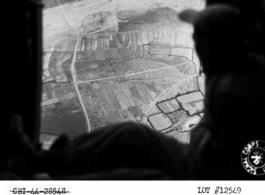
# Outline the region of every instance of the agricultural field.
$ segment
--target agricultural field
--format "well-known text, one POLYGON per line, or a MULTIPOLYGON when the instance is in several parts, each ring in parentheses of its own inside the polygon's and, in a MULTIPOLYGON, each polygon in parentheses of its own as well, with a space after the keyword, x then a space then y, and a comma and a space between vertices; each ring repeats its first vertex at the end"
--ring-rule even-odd
POLYGON ((205 96, 205 76, 201 76, 199 77, 198 78, 198 82, 200 90, 200 92, 203 93, 201 94, 205 96))
POLYGON ((88 130, 94 131, 106 125, 128 121, 143 123, 154 130, 172 137, 184 143, 189 143, 190 132, 200 121, 203 116, 203 101, 205 92, 203 75, 199 75, 200 64, 194 48, 194 44, 191 36, 193 31, 190 26, 179 24, 176 18, 171 13, 175 13, 172 9, 162 8, 134 17, 129 13, 119 13, 118 17, 124 18, 118 24, 115 32, 106 30, 102 33, 86 34, 86 25, 78 38, 69 40, 48 48, 43 53, 43 81, 42 104, 42 126, 41 130, 42 138, 46 143, 50 136, 57 136, 63 133, 70 137, 74 137, 88 130))
POLYGON ((166 78, 180 76, 183 66, 191 72, 195 72, 195 66, 190 62, 185 59, 186 58, 179 57, 174 64, 170 65, 155 60, 151 60, 146 58, 140 58, 136 57, 126 60, 121 60, 116 63, 112 63, 116 59, 110 59, 87 61, 80 61, 75 63, 75 67, 78 81, 82 82, 83 81, 91 81, 110 78, 117 77, 131 76, 132 78, 141 76, 147 79, 151 79, 166 78))
POLYGON ((175 98, 161 102, 157 103, 157 105, 162 112, 167 114, 175 111, 180 109, 181 108, 179 104, 176 100, 175 98))
POLYGON ((176 98, 179 103, 184 110, 191 116, 199 113, 203 111, 204 106, 203 101, 204 98, 200 92, 192 92, 181 96, 179 96, 176 98))
POLYGON ((141 122, 143 119, 143 117, 150 107, 150 103, 155 102, 158 97, 165 89, 173 85, 179 83, 174 79, 167 80, 165 79, 158 79, 160 80, 153 79, 149 79, 135 80, 126 78, 122 78, 125 80, 118 80, 114 79, 105 81, 97 81, 86 84, 80 84, 79 89, 86 106, 89 115, 91 119, 91 124, 93 128, 116 122, 121 122, 129 120, 132 121, 141 122))
POLYGON ((161 113, 156 113, 158 114, 150 115, 148 118, 149 122, 152 126, 152 127, 158 131, 161 131, 169 128, 173 126, 172 122, 165 114, 161 113))
POLYGON ((84 114, 81 109, 77 98, 72 98, 62 102, 58 102, 50 105, 42 106, 42 117, 41 130, 41 134, 53 135, 57 136, 63 134, 65 134, 70 137, 74 137, 86 131, 86 123, 85 119, 84 114))
POLYGON ((70 67, 73 59, 73 55, 74 49, 76 42, 76 40, 71 40, 59 45, 58 45, 49 49, 51 51, 44 51, 43 56, 43 81, 44 83, 52 80, 58 80, 58 78, 64 77, 64 80, 68 79, 65 77, 70 76, 70 67))
MULTIPOLYGON (((152 29, 148 31, 146 30, 131 31, 101 34, 89 35, 80 37, 80 44, 78 48, 78 52, 83 52, 93 50, 104 50, 114 48, 121 48, 128 47, 135 51, 138 50, 139 54, 143 50, 145 50, 145 46, 151 45, 154 51, 158 52, 161 50, 167 50, 167 55, 186 55, 186 57, 192 58, 193 53, 192 53, 194 45, 192 38, 192 29, 188 28, 178 29, 172 29, 172 26, 168 25, 163 25, 152 29)), ((157 54, 152 52, 151 52, 151 54, 157 54)))
POLYGON ((190 131, 179 131, 175 129, 172 130, 167 132, 164 134, 170 137, 172 137, 179 141, 179 142, 184 143, 186 144, 190 142, 190 131))
POLYGON ((204 97, 199 90, 200 77, 194 77, 178 87, 175 88, 173 93, 169 93, 165 96, 157 101, 156 106, 152 108, 149 114, 148 121, 151 127, 157 131, 165 134, 175 138, 180 141, 184 143, 189 143, 189 134, 192 129, 200 122, 204 114, 203 111, 203 101, 204 97), (161 123, 159 120, 155 121, 159 116, 161 119, 161 123))
POLYGON ((44 143, 48 142, 45 140, 51 139, 62 134, 65 134, 70 137, 74 137, 82 133, 86 132, 87 125, 84 114, 81 108, 80 103, 77 96, 76 90, 74 89, 72 76, 70 69, 73 60, 73 56, 74 50, 76 44, 76 40, 70 40, 54 47, 48 50, 43 53, 43 74, 42 97, 42 109, 41 134, 40 138, 44 143))
POLYGON ((76 0, 59 0, 61 1, 55 0, 42 0, 43 5, 44 3, 44 8, 47 9, 61 5, 73 2, 74 1, 76 0))

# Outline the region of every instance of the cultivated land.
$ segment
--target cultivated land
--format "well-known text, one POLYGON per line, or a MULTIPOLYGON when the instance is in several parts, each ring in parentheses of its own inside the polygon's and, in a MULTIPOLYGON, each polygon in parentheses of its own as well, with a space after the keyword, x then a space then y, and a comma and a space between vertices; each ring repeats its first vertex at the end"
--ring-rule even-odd
MULTIPOLYGON (((189 134, 191 130, 200 120, 203 114, 204 79, 198 73, 200 65, 194 49, 193 42, 191 38, 192 28, 179 22, 173 9, 167 7, 139 13, 135 10, 119 12, 116 27, 91 33, 89 27, 90 23, 85 23, 80 34, 52 47, 47 47, 44 52, 43 63, 44 68, 43 79, 42 126, 41 130, 43 142, 48 144, 49 136, 66 133, 70 138, 87 131, 94 131, 105 125, 127 121, 133 121, 145 124, 158 131, 185 143, 189 143, 189 134)), ((102 23, 110 21, 105 18, 102 23)), ((53 6, 52 2, 49 6, 53 6)))

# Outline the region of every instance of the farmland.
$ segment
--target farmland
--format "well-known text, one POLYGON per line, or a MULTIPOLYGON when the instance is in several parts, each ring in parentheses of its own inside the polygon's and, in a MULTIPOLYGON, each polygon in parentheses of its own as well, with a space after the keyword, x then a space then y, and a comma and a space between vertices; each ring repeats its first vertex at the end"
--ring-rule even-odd
POLYGON ((86 126, 84 115, 81 108, 80 107, 77 98, 71 98, 71 99, 63 101, 64 102, 59 102, 45 106, 42 107, 42 124, 41 133, 43 134, 54 135, 58 135, 65 134, 68 136, 73 137, 85 132, 86 126))
POLYGON ((80 35, 46 49, 43 55, 43 81, 42 104, 42 125, 41 132, 46 143, 50 134, 57 136, 64 133, 70 137, 74 137, 86 131, 94 131, 103 126, 126 121, 132 121, 145 124, 154 130, 172 137, 184 143, 188 143, 190 130, 200 121, 203 115, 204 79, 199 73, 200 64, 194 48, 194 44, 191 37, 193 29, 189 26, 180 23, 174 15, 175 11, 169 8, 160 8, 133 18, 129 12, 123 13, 117 13, 121 20, 113 31, 104 31, 100 33, 86 33, 88 28, 84 27, 80 35))
POLYGON ((43 57, 43 74, 42 97, 42 112, 41 135, 41 139, 46 139, 43 137, 52 136, 57 136, 63 134, 65 134, 70 137, 73 137, 85 132, 87 126, 84 114, 82 110, 78 99, 77 94, 73 86, 70 68, 73 58, 73 54, 76 40, 72 40, 59 45, 58 45, 48 51, 44 52, 43 57))
MULTIPOLYGON (((79 87, 83 99, 86 104, 87 110, 91 118, 100 120, 102 122, 96 123, 102 126, 109 123, 114 122, 120 122, 128 120, 140 122, 145 114, 149 108, 150 103, 155 101, 158 97, 165 89, 177 84, 179 82, 174 79, 138 79, 131 79, 126 77, 118 81, 115 79, 104 81, 97 81, 86 84, 80 84, 79 87)), ((91 123, 93 127, 99 127, 93 121, 92 119, 91 123)))

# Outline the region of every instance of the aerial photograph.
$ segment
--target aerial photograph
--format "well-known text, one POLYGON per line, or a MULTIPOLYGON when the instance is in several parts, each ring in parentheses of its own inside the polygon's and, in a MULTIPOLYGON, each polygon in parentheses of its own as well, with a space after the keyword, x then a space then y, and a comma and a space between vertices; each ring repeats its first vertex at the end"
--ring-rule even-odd
MULTIPOLYGON (((176 191, 182 194, 209 193, 211 188, 214 194, 235 193, 243 195, 253 193, 253 187, 237 185, 240 180, 265 180, 265 133, 262 121, 265 117, 265 0, 252 1, 248 0, 24 0, 16 2, 18 6, 4 6, 15 8, 15 21, 4 20, 4 36, 6 40, 0 64, 2 72, 12 72, 12 79, 2 78, 5 95, 1 96, 7 108, 4 108, 2 146, 0 162, 0 180, 55 180, 60 182, 56 185, 36 187, 25 186, 4 188, 9 193, 32 192, 37 193, 70 194, 80 187, 80 194, 84 194, 83 186, 91 193, 110 195, 113 186, 113 195, 138 190, 137 194, 168 194, 176 191), (151 182, 140 182, 147 180, 175 180, 158 185, 151 182), (225 182, 209 185, 208 181, 225 182), (207 181, 206 185, 196 181, 207 181), (18 51, 12 51, 15 44, 18 51), (139 181, 139 186, 133 184, 139 181), (99 181, 100 185, 95 185, 99 181)), ((260 188, 259 182, 254 191, 260 188)))
POLYGON ((43 56, 41 129, 40 140, 47 149, 59 135, 64 134, 71 139, 85 132, 97 131, 98 128, 111 124, 129 121, 145 124, 154 130, 172 137, 184 143, 189 143, 191 130, 200 122, 204 114, 205 78, 201 71, 200 63, 194 48, 192 25, 180 21, 177 14, 184 9, 190 8, 199 10, 204 8, 206 1, 198 0, 181 0, 177 1, 169 0, 73 0, 44 0, 43 21, 43 56))

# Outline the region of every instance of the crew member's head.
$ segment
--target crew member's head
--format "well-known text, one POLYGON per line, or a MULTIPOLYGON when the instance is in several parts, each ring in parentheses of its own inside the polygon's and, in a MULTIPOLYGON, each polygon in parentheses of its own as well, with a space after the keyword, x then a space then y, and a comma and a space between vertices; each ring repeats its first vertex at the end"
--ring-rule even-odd
POLYGON ((193 37, 195 42, 195 47, 201 62, 203 70, 207 75, 235 71, 252 65, 245 63, 248 53, 259 53, 265 55, 265 17, 264 0, 256 0, 252 1, 248 0, 207 0, 205 9, 201 11, 197 11, 188 9, 179 14, 180 19, 193 24, 194 28, 194 33, 193 37))

